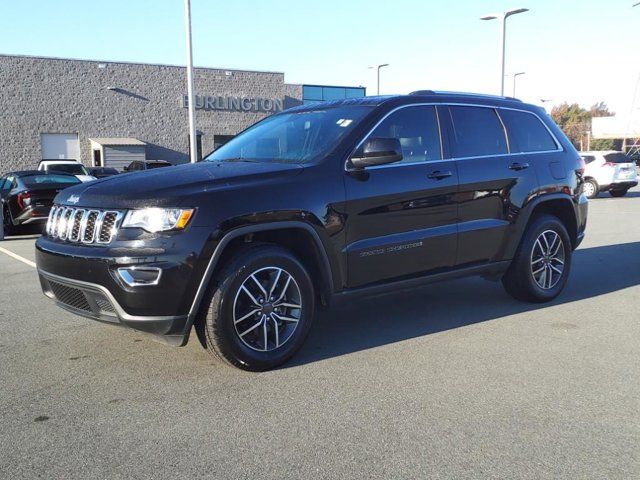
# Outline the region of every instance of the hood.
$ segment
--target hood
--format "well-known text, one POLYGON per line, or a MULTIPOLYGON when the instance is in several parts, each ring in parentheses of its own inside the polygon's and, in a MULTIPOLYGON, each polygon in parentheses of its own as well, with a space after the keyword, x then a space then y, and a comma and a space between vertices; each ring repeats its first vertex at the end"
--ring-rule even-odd
POLYGON ((121 209, 151 207, 178 207, 186 197, 212 190, 263 181, 275 176, 294 175, 303 170, 302 165, 281 163, 225 162, 201 162, 196 164, 188 164, 117 175, 67 188, 55 197, 55 203, 81 207, 121 209))

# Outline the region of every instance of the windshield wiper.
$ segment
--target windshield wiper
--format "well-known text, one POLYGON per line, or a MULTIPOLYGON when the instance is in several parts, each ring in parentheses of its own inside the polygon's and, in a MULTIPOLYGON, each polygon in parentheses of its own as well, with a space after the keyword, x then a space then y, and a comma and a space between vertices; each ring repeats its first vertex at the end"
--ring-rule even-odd
POLYGON ((226 162, 233 163, 238 162, 255 163, 255 161, 250 159, 244 158, 229 158, 231 159, 227 159, 213 160, 223 163, 228 163, 226 162))

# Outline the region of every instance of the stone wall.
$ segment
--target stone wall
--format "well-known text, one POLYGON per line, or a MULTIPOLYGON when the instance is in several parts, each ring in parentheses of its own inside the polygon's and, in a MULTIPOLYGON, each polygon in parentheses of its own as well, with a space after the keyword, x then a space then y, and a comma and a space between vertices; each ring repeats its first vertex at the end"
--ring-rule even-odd
MULTIPOLYGON (((80 142, 81 160, 89 166, 91 158, 89 137, 133 137, 148 143, 147 158, 168 160, 177 163, 188 161, 188 133, 187 110, 183 104, 183 97, 186 92, 186 72, 184 67, 159 65, 90 61, 0 55, 0 173, 18 169, 35 168, 41 158, 40 134, 45 133, 78 133, 80 142)), ((198 95, 208 95, 275 99, 282 100, 286 108, 296 104, 296 97, 302 99, 302 87, 298 85, 285 86, 283 73, 260 72, 199 68, 195 70, 195 90, 198 95)), ((213 150, 214 135, 234 135, 270 113, 253 111, 221 111, 197 110, 196 129, 202 132, 203 154, 213 150)))

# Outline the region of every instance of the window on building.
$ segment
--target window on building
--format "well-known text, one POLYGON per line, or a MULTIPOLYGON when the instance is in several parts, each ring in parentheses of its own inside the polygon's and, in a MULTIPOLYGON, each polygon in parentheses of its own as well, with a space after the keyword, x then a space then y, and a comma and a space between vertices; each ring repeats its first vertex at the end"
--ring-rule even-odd
POLYGON ((303 88, 303 104, 311 104, 326 101, 332 101, 350 98, 360 98, 365 96, 367 90, 363 87, 340 87, 326 86, 304 85, 303 88))
POLYGON ((507 153, 506 139, 503 127, 494 109, 482 107, 450 106, 449 110, 453 127, 455 157, 467 157, 503 154, 507 153))
POLYGON ((499 114, 505 125, 509 140, 510 151, 515 153, 524 152, 548 151, 557 149, 555 142, 546 128, 536 116, 529 113, 511 110, 500 109, 499 114))
POLYGON ((93 158, 94 166, 97 167, 102 167, 101 151, 97 149, 93 150, 93 158))
MULTIPOLYGON (((202 133, 197 132, 196 135, 196 143, 197 161, 201 161, 203 157, 202 154, 202 133)), ((191 146, 190 140, 190 136, 188 133, 187 138, 187 153, 190 159, 191 154, 190 151, 190 144, 191 146)))
POLYGON ((214 135, 214 150, 222 146, 234 138, 234 135, 214 135))
POLYGON ((437 160, 441 158, 438 124, 434 106, 415 106, 400 109, 388 116, 371 134, 370 138, 398 138, 402 147, 403 156, 402 163, 410 163, 437 160))

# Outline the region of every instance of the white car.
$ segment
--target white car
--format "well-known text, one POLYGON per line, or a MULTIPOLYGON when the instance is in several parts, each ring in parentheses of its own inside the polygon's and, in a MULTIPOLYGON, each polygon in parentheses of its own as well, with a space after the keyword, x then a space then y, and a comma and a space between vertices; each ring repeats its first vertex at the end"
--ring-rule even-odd
POLYGON ((83 164, 74 160, 42 160, 38 167, 39 171, 66 173, 67 174, 73 175, 82 182, 88 182, 96 180, 97 178, 91 175, 83 164))
POLYGON ((584 180, 583 193, 589 198, 595 198, 600 192, 607 191, 614 197, 621 197, 625 195, 629 189, 638 184, 638 176, 635 163, 625 153, 618 151, 590 151, 579 153, 585 163, 584 180))

